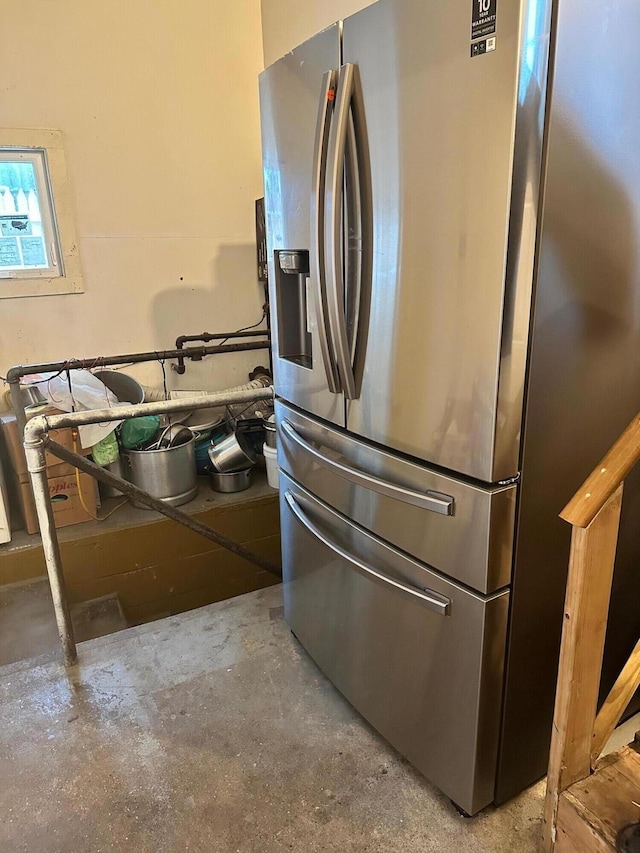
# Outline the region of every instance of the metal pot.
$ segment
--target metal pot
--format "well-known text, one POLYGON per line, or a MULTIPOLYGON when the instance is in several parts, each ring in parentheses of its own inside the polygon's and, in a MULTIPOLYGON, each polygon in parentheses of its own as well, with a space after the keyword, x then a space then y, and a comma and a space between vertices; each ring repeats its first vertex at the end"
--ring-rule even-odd
POLYGON ((28 385, 20 385, 20 392, 24 407, 27 408, 33 406, 38 406, 47 402, 45 398, 35 385, 30 386, 28 385))
POLYGON ((127 374, 111 370, 93 370, 94 375, 103 382, 109 390, 111 390, 119 402, 128 402, 134 404, 144 403, 145 399, 145 393, 141 384, 135 379, 127 374))
POLYGON ((218 472, 211 472, 210 476, 211 488, 216 491, 226 493, 240 492, 249 488, 251 481, 251 468, 247 468, 239 471, 222 473, 218 472))
POLYGON ((185 421, 185 425, 189 427, 192 431, 203 434, 214 429, 222 423, 224 415, 224 411, 220 415, 220 409, 212 407, 207 409, 197 410, 191 414, 189 418, 185 421))
POLYGON ((267 447, 274 449, 277 447, 277 436, 275 420, 275 416, 273 414, 269 419, 264 421, 265 437, 265 443, 267 447))
POLYGON ((151 445, 151 449, 162 449, 179 446, 188 442, 194 435, 190 429, 179 424, 171 424, 164 429, 155 445, 151 445))
MULTIPOLYGON (((23 406, 26 409, 32 407, 45 405, 47 402, 45 398, 38 388, 36 384, 30 385, 20 385, 20 394, 23 406)), ((14 409, 11 398, 11 392, 8 387, 2 394, 6 404, 10 409, 14 409)))
POLYGON ((254 464, 256 460, 256 455, 246 439, 240 434, 231 434, 218 443, 209 448, 208 454, 215 471, 222 473, 237 471, 247 468, 254 464))
MULTIPOLYGON (((105 466, 106 470, 120 478, 127 479, 124 468, 122 456, 119 456, 115 461, 105 466)), ((100 496, 104 499, 119 497, 124 494, 113 486, 99 483, 99 488, 100 496)))
MULTIPOLYGON (((198 488, 195 460, 195 439, 192 435, 188 442, 176 446, 152 450, 128 451, 123 457, 126 469, 127 479, 153 496, 174 506, 178 506, 188 502, 197 494, 198 488)), ((132 499, 133 505, 142 508, 148 508, 132 499)))

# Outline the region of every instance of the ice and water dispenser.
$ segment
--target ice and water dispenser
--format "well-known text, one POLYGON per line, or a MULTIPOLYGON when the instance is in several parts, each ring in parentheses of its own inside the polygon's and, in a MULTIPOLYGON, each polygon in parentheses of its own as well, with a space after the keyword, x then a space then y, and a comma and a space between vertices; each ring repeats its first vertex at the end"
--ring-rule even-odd
POLYGON ((312 368, 311 299, 309 292, 309 252, 305 250, 281 250, 275 252, 276 294, 276 308, 278 315, 279 356, 307 368, 312 368))

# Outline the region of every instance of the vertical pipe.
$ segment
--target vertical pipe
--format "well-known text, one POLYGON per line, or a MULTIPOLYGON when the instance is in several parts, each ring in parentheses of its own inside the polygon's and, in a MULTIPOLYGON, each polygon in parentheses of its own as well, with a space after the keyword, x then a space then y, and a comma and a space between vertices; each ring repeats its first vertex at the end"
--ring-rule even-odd
POLYGON ((20 386, 19 378, 9 378, 10 395, 11 405, 16 417, 18 430, 21 443, 23 442, 24 430, 26 423, 26 414, 20 386))
POLYGON ((63 653, 64 664, 68 667, 74 664, 78 659, 69 607, 67 602, 60 550, 49 493, 44 445, 44 440, 41 438, 24 443, 34 497, 53 602, 58 631, 63 653))

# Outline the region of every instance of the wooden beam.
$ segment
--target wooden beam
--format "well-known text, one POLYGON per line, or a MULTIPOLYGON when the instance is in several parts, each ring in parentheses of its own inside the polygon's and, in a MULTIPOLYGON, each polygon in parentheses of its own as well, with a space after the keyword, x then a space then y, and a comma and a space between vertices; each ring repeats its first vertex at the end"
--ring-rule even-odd
POLYGON ((640 458, 640 414, 638 414, 599 464, 560 514, 561 518, 576 527, 586 528, 595 518, 598 513, 624 480, 640 458))
POLYGON ((621 717, 636 691, 640 685, 640 639, 626 664, 596 718, 593 731, 591 755, 591 763, 593 768, 609 738, 615 729, 621 717))
POLYGON ((591 767, 591 741, 597 706, 612 580, 617 543, 623 488, 621 483, 587 529, 573 527, 560 657, 559 671, 553 727, 545 809, 544 849, 552 852, 555 842, 555 832, 559 795, 571 785, 589 775, 591 767))
POLYGON ((598 833, 589 823, 580 809, 576 807, 575 799, 571 795, 571 789, 561 794, 558 809, 558 818, 557 835, 554 853, 612 853, 611 847, 599 837, 598 833))
POLYGON ((622 828, 638 821, 640 814, 640 809, 637 804, 640 787, 640 757, 632 747, 626 747, 618 752, 603 759, 589 778, 577 783, 559 796, 557 839, 555 853, 612 853, 616 849, 616 838, 622 828))

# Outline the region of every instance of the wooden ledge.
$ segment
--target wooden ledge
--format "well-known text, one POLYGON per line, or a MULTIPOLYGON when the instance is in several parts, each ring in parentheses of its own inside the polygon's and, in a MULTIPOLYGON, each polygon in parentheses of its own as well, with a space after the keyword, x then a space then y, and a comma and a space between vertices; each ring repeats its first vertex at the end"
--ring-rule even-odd
POLYGON ((617 834, 624 826, 640 821, 640 757, 633 747, 625 748, 603 759, 593 775, 575 784, 559 796, 555 853, 613 853, 617 834))

